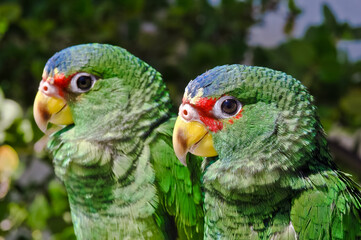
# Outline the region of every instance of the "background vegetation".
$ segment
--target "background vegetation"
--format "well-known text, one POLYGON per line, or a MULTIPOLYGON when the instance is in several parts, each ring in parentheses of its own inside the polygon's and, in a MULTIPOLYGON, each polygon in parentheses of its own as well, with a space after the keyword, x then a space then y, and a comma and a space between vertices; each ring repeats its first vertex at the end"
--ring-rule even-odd
POLYGON ((339 20, 328 4, 323 5, 321 12, 322 22, 307 26, 306 31, 299 36, 294 37, 294 29, 304 10, 292 0, 154 0, 110 0, 106 1, 88 0, 73 1, 69 0, 2 0, 0 4, 0 79, 1 83, 0 106, 0 239, 74 239, 66 193, 63 186, 55 177, 50 159, 45 152, 34 152, 34 145, 43 136, 32 119, 32 105, 45 63, 55 52, 72 45, 91 42, 107 43, 122 46, 160 71, 165 79, 174 101, 178 105, 187 82, 205 71, 218 65, 236 63, 264 66, 287 72, 303 82, 315 97, 321 120, 329 136, 330 146, 338 164, 360 182, 361 176, 361 59, 350 59, 349 53, 339 48, 341 41, 361 40, 361 27, 339 20), (255 28, 272 25, 280 25, 280 22, 265 24, 268 15, 277 12, 281 7, 287 11, 281 26, 283 38, 276 44, 267 48, 267 42, 272 36, 266 34, 262 40, 266 44, 254 44, 252 34, 255 28))

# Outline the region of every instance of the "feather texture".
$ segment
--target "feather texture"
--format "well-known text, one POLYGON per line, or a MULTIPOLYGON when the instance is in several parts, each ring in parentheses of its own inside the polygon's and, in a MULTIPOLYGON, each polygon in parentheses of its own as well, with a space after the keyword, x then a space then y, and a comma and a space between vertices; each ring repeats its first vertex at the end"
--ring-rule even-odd
POLYGON ((197 239, 203 235, 203 214, 200 184, 200 172, 192 172, 179 163, 170 145, 174 121, 170 116, 171 106, 169 96, 160 74, 154 69, 122 48, 103 44, 86 44, 68 48, 54 55, 45 66, 43 77, 49 83, 60 89, 71 111, 74 123, 53 134, 50 138, 48 148, 52 154, 56 174, 64 183, 68 193, 74 227, 77 238, 86 240, 97 239, 197 239), (72 82, 77 73, 93 74, 97 80, 89 91, 82 93, 72 91, 71 85, 65 85, 65 80, 72 82), (52 80, 60 76, 65 79, 60 87, 52 80))
POLYGON ((219 122, 221 130, 215 131, 208 127, 208 131, 212 135, 214 147, 218 154, 217 157, 207 158, 202 162, 204 191, 205 229, 205 239, 361 239, 361 195, 358 186, 335 166, 329 152, 324 132, 318 118, 316 108, 313 104, 313 98, 299 81, 284 73, 265 68, 239 65, 225 65, 213 69, 199 76, 188 84, 182 104, 189 104, 192 108, 197 110, 199 115, 207 113, 207 117, 219 122), (203 109, 200 102, 209 99, 222 99, 223 96, 232 96, 242 104, 242 114, 238 117, 218 118, 214 113, 222 109, 214 109, 222 104, 216 104, 210 111, 203 109))

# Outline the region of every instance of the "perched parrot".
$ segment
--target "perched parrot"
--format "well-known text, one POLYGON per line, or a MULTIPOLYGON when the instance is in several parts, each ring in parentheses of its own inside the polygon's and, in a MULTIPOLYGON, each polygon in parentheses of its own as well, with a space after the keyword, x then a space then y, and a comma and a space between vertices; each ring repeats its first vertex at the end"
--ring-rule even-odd
MULTIPOLYGON (((66 126, 49 137, 48 148, 53 156, 53 162, 57 176, 64 182, 68 194, 75 233, 78 239, 90 240, 111 239, 198 239, 203 236, 203 217, 202 198, 200 186, 201 171, 191 171, 179 162, 172 148, 172 134, 176 116, 172 117, 170 98, 160 74, 154 69, 122 48, 104 44, 85 44, 67 48, 57 53, 46 63, 34 105, 34 117, 39 128, 46 133, 48 123, 66 126)), ((194 166, 194 170, 201 167, 194 166)))
POLYGON ((202 178, 204 189, 205 239, 361 239, 361 195, 357 185, 346 174, 339 171, 333 162, 329 152, 324 132, 318 117, 316 108, 313 104, 313 98, 299 81, 284 73, 266 68, 237 65, 225 65, 210 70, 190 82, 186 88, 173 134, 173 145, 178 158, 185 164, 191 164, 191 160, 185 158, 188 152, 205 157, 202 164, 202 178))

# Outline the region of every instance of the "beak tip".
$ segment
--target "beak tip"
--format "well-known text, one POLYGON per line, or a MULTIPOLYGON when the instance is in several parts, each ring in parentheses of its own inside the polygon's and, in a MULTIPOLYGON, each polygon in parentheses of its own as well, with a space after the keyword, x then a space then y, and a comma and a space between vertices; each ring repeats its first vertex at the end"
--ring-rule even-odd
POLYGON ((33 111, 33 115, 36 123, 40 130, 45 133, 47 129, 48 123, 51 116, 48 112, 47 109, 47 105, 46 107, 47 101, 46 103, 47 98, 40 92, 38 92, 35 98, 33 111))
POLYGON ((39 127, 40 130, 44 133, 46 133, 47 129, 47 123, 46 122, 42 123, 36 122, 38 127, 39 127))
POLYGON ((179 160, 182 164, 183 165, 186 167, 187 167, 187 162, 186 158, 187 154, 184 155, 179 157, 177 156, 179 160))
POLYGON ((44 125, 44 127, 40 127, 39 125, 39 129, 45 134, 46 134, 47 126, 48 125, 44 125))
POLYGON ((48 119, 44 118, 44 117, 39 110, 37 106, 34 109, 33 115, 34 115, 35 122, 41 131, 45 133, 47 129, 48 121, 48 119))

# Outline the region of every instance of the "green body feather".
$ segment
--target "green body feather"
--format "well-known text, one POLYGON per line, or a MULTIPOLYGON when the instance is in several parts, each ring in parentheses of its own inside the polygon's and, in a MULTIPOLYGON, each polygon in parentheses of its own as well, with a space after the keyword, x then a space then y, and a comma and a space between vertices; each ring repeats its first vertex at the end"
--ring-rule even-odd
POLYGON ((300 82, 286 74, 266 68, 237 65, 229 65, 215 68, 198 77, 187 86, 185 96, 189 100, 193 98, 218 98, 225 95, 236 97, 242 104, 242 116, 230 122, 226 119, 221 121, 223 127, 220 131, 211 132, 218 157, 205 159, 203 163, 203 180, 205 195, 204 201, 205 217, 205 239, 361 239, 361 194, 356 184, 336 168, 329 153, 325 136, 317 115, 312 97, 300 82))
POLYGON ((170 117, 170 100, 160 74, 148 65, 121 48, 108 45, 88 44, 68 48, 58 53, 49 61, 44 71, 50 76, 57 71, 68 77, 77 72, 85 72, 96 75, 98 79, 90 91, 80 94, 68 93, 65 97, 70 107, 75 124, 67 127, 52 135, 48 147, 54 158, 55 172, 65 184, 68 193, 75 233, 78 239, 175 239, 199 239, 203 234, 203 213, 200 186, 200 172, 191 172, 178 161, 171 146, 171 136, 175 119, 170 117))

